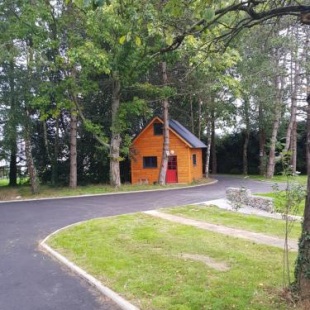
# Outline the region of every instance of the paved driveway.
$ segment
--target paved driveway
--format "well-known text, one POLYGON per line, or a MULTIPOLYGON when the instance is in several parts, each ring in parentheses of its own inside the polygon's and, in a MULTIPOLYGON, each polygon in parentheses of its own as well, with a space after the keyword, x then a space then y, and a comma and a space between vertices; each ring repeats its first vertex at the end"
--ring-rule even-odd
POLYGON ((38 242, 57 229, 76 222, 97 217, 102 217, 147 210, 163 207, 168 207, 210 200, 224 197, 226 188, 230 186, 238 187, 243 186, 249 188, 254 192, 270 191, 270 184, 230 177, 219 176, 217 184, 192 188, 160 191, 73 198, 62 199, 29 201, 5 203, 0 203, 0 310, 69 310, 118 309, 112 302, 105 300, 94 291, 82 280, 71 274, 48 256, 37 250, 38 242))

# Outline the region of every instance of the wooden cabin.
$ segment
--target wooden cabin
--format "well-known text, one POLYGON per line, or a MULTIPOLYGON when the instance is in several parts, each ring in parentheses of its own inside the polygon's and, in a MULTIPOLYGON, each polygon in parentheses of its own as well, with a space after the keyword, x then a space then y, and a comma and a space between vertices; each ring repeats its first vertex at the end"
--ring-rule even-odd
MULTIPOLYGON (((166 177, 166 183, 190 183, 196 180, 203 178, 203 165, 202 150, 207 146, 202 142, 187 129, 178 122, 174 120, 169 120, 169 133, 170 147, 167 172, 166 177)), ((131 164, 131 180, 132 184, 155 184, 158 180, 162 157, 163 141, 163 123, 162 119, 155 116, 135 138, 132 143, 131 150, 132 155, 131 164)))

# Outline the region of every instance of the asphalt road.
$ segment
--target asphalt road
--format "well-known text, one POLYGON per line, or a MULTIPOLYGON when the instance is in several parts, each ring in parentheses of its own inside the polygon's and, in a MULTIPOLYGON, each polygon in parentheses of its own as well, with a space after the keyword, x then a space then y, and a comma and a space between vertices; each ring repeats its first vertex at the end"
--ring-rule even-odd
POLYGON ((86 197, 13 202, 4 202, 0 204, 0 310, 99 310, 116 310, 118 307, 92 290, 88 284, 69 272, 48 256, 38 250, 38 243, 55 230, 76 222, 98 217, 104 217, 122 214, 200 202, 225 197, 225 188, 245 186, 255 192, 271 191, 271 184, 231 177, 217 176, 219 182, 212 185, 190 188, 148 192, 116 194, 86 197))

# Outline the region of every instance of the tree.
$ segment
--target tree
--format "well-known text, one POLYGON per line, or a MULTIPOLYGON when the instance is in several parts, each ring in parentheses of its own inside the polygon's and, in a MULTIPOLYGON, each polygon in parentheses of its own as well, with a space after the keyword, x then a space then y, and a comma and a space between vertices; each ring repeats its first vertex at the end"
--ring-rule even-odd
MULTIPOLYGON (((169 155, 170 151, 169 146, 169 120, 168 109, 169 103, 167 98, 164 98, 163 101, 163 142, 162 157, 161 166, 159 174, 159 178, 158 183, 161 185, 165 185, 166 181, 166 177, 168 162, 169 155)), ((161 64, 162 72, 163 85, 167 85, 168 78, 167 77, 167 64, 164 60, 161 64)))

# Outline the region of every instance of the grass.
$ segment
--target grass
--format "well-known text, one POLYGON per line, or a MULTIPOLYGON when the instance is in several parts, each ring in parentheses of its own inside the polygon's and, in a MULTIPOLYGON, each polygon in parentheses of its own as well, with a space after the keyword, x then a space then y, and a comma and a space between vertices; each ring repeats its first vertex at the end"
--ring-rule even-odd
MULTIPOLYGON (((273 178, 269 179, 259 175, 249 175, 249 178, 252 179, 262 181, 267 181, 275 183, 280 182, 278 183, 282 183, 287 182, 287 176, 280 174, 282 175, 275 175, 273 178)), ((299 175, 292 178, 294 179, 294 180, 300 183, 305 185, 307 182, 307 175, 299 175)))
MULTIPOLYGON (((205 206, 189 205, 191 206, 186 206, 167 209, 163 209, 160 211, 167 213, 197 220, 203 221, 214 224, 222 225, 233 228, 237 228, 279 237, 284 237, 285 233, 285 221, 252 215, 247 215, 232 211, 224 210, 214 206, 205 206)), ((301 224, 298 222, 290 222, 289 227, 289 238, 299 238, 301 233, 301 224)))
MULTIPOLYGON (((286 195, 285 191, 275 193, 275 192, 257 194, 255 195, 260 195, 258 196, 273 198, 275 208, 276 212, 284 213, 286 202, 286 195)), ((292 208, 291 208, 289 213, 295 215, 303 216, 305 205, 305 199, 303 199, 300 203, 292 208)))
MULTIPOLYGON (((284 175, 277 175, 270 179, 263 178, 260 176, 250 176, 251 179, 256 179, 262 181, 271 181, 275 183, 289 183, 291 187, 294 183, 299 184, 303 186, 306 186, 307 182, 307 175, 301 175, 293 177, 288 177, 284 175)), ((286 192, 284 191, 276 191, 278 192, 274 192, 257 194, 256 195, 273 198, 276 211, 281 213, 285 213, 286 199, 286 192)), ((289 213, 295 215, 303 216, 304 209, 305 205, 305 200, 302 200, 299 204, 295 206, 290 209, 289 213)))
POLYGON ((20 185, 15 188, 11 188, 5 185, 9 184, 5 180, 1 180, 0 187, 0 200, 12 200, 17 199, 38 198, 52 197, 75 196, 91 194, 98 194, 111 193, 131 191, 148 190, 153 190, 167 188, 175 188, 194 185, 201 184, 205 184, 210 183, 213 179, 204 179, 196 183, 190 184, 171 184, 163 186, 157 185, 140 185, 124 184, 119 188, 115 188, 109 185, 105 184, 95 184, 84 186, 79 186, 75 189, 71 189, 67 187, 53 187, 46 185, 41 185, 39 194, 34 195, 32 194, 29 185, 24 184, 20 185))
MULTIPOLYGON (((133 214, 101 219, 92 220, 69 228, 53 236, 48 242, 51 246, 93 275, 105 284, 122 295, 143 310, 160 309, 168 310, 235 309, 267 310, 272 309, 291 309, 279 296, 282 280, 282 262, 283 254, 281 250, 273 247, 258 245, 246 241, 151 217, 144 214, 133 214), (182 258, 182 254, 206 255, 218 262, 224 262, 231 268, 227 271, 218 271, 201 262, 182 258)), ((295 259, 296 253, 290 253, 291 262, 295 259)))
POLYGON ((0 186, 7 186, 9 184, 9 180, 4 178, 5 179, 0 179, 0 186))

